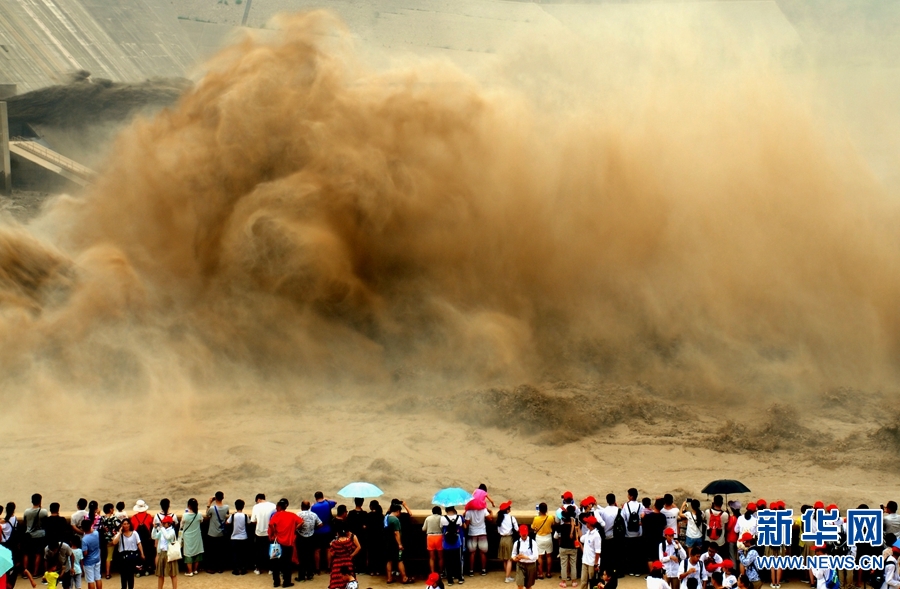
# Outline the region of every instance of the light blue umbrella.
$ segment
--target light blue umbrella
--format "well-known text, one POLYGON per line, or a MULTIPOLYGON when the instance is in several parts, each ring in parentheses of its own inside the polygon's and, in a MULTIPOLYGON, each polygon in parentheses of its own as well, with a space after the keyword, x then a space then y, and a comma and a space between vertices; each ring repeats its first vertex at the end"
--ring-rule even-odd
POLYGON ((375 485, 365 482, 354 482, 347 485, 338 492, 338 495, 347 498, 370 498, 379 497, 384 494, 382 490, 375 485))
POLYGON ((0 576, 4 575, 8 571, 13 568, 13 563, 12 554, 10 550, 5 547, 0 546, 0 576))
POLYGON ((473 498, 473 495, 461 488, 446 488, 437 492, 433 497, 432 504, 444 507, 455 506, 463 506, 473 498))

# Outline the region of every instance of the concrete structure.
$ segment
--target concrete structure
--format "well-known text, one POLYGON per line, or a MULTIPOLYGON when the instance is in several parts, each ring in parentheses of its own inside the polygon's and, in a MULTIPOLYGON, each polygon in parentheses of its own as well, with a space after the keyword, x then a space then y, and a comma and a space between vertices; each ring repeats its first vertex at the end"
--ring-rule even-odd
POLYGON ((171 3, 165 0, 4 0, 0 5, 0 84, 17 84, 19 93, 66 81, 71 74, 84 70, 96 77, 126 82, 138 81, 157 76, 184 76, 196 61, 194 46, 179 25, 171 3))
POLYGON ((9 153, 35 164, 68 180, 82 187, 87 186, 96 174, 93 170, 74 161, 35 141, 14 141, 9 142, 9 153))
POLYGON ((9 131, 7 110, 7 106, 6 102, 0 102, 0 190, 2 194, 7 196, 11 194, 11 164, 9 140, 9 131))

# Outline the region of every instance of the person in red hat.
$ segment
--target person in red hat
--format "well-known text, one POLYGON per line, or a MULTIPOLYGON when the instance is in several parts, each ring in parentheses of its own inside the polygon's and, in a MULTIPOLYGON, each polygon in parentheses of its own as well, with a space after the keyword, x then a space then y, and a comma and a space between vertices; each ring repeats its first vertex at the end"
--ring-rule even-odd
POLYGON ((536 579, 538 554, 537 545, 533 539, 529 536, 529 527, 523 524, 519 526, 519 538, 514 542, 512 554, 512 559, 517 563, 516 580, 516 584, 519 589, 528 589, 534 585, 536 579))
POLYGON ((757 533, 756 503, 749 503, 743 515, 739 519, 737 523, 737 529, 740 537, 746 533, 748 533, 755 537, 757 533))
POLYGON ((426 589, 444 589, 444 585, 441 581, 440 574, 433 571, 428 577, 426 581, 426 589))
POLYGON ((669 585, 664 577, 664 563, 658 560, 649 563, 650 572, 646 580, 647 585, 647 589, 669 589, 669 585))
MULTIPOLYGON (((816 589, 827 589, 827 583, 831 575, 831 569, 812 567, 809 570, 811 578, 811 583, 815 585, 816 589)), ((822 545, 813 546, 813 551, 816 556, 823 556, 827 554, 827 548, 824 544, 822 545)))
POLYGON ((581 536, 580 541, 582 545, 582 569, 579 581, 579 589, 588 589, 600 563, 602 548, 602 539, 597 528, 598 521, 594 515, 588 515, 583 520, 584 524, 589 530, 581 536))
POLYGON ((159 589, 163 588, 166 576, 170 577, 172 581, 172 588, 176 589, 177 585, 178 564, 177 560, 168 561, 168 546, 176 541, 176 534, 173 528, 173 518, 170 516, 165 516, 161 521, 161 527, 155 525, 151 536, 156 542, 157 555, 156 570, 156 574, 158 578, 158 585, 159 589))
POLYGON ((660 512, 664 507, 664 498, 657 498, 652 505, 651 512, 643 516, 642 521, 642 535, 644 560, 647 564, 649 569, 649 564, 659 559, 659 548, 664 539, 663 533, 666 527, 666 517, 660 512))
MULTIPOLYGON (((782 568, 772 568, 770 571, 771 580, 770 585, 771 589, 779 589, 781 583, 783 572, 782 568)), ((765 556, 780 556, 786 554, 786 548, 780 545, 776 546, 770 545, 763 548, 765 556)), ((775 501, 769 505, 769 509, 778 511, 780 509, 779 502, 775 501)))
POLYGON ((510 514, 512 501, 506 501, 500 505, 496 519, 498 532, 500 536, 500 544, 498 550, 498 557, 503 563, 505 573, 505 582, 510 583, 514 581, 512 574, 512 550, 513 542, 518 530, 519 525, 515 517, 510 514))
POLYGON ((666 578, 671 589, 679 589, 680 583, 678 576, 680 563, 688 557, 685 550, 676 537, 676 529, 669 527, 664 530, 664 540, 659 549, 659 561, 663 563, 666 578))
POLYGON ((751 585, 752 589, 760 589, 761 583, 757 562, 759 555, 755 545, 755 537, 747 531, 740 536, 740 543, 744 546, 738 550, 740 562, 751 585))

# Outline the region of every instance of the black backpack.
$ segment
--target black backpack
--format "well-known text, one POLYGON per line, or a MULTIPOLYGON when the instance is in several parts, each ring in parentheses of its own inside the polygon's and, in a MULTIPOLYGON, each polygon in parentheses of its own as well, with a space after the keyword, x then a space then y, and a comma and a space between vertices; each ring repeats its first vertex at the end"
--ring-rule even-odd
POLYGON ((632 512, 628 504, 625 505, 628 507, 627 531, 632 533, 640 531, 641 523, 640 516, 639 512, 632 512))
POLYGON ((459 516, 458 514, 453 517, 452 521, 448 516, 448 523, 444 532, 444 539, 446 543, 452 545, 457 543, 459 539, 459 516))
POLYGON ((622 515, 622 510, 618 509, 616 517, 613 524, 613 538, 618 539, 624 538, 626 536, 627 528, 626 523, 622 515))
POLYGON ((868 585, 874 589, 881 589, 885 581, 887 561, 885 561, 885 568, 877 572, 872 572, 868 579, 868 585))
POLYGON ((850 554, 850 548, 848 544, 847 535, 842 529, 839 534, 839 541, 834 543, 829 544, 829 554, 839 556, 844 556, 850 554))

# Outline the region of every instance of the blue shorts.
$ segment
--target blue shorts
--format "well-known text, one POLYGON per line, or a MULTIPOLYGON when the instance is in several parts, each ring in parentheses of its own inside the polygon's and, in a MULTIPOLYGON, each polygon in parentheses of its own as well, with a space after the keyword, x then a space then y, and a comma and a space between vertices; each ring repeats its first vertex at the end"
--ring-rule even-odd
POLYGON ((690 548, 696 546, 702 546, 703 542, 703 537, 692 538, 690 537, 686 537, 685 542, 686 547, 690 548))

